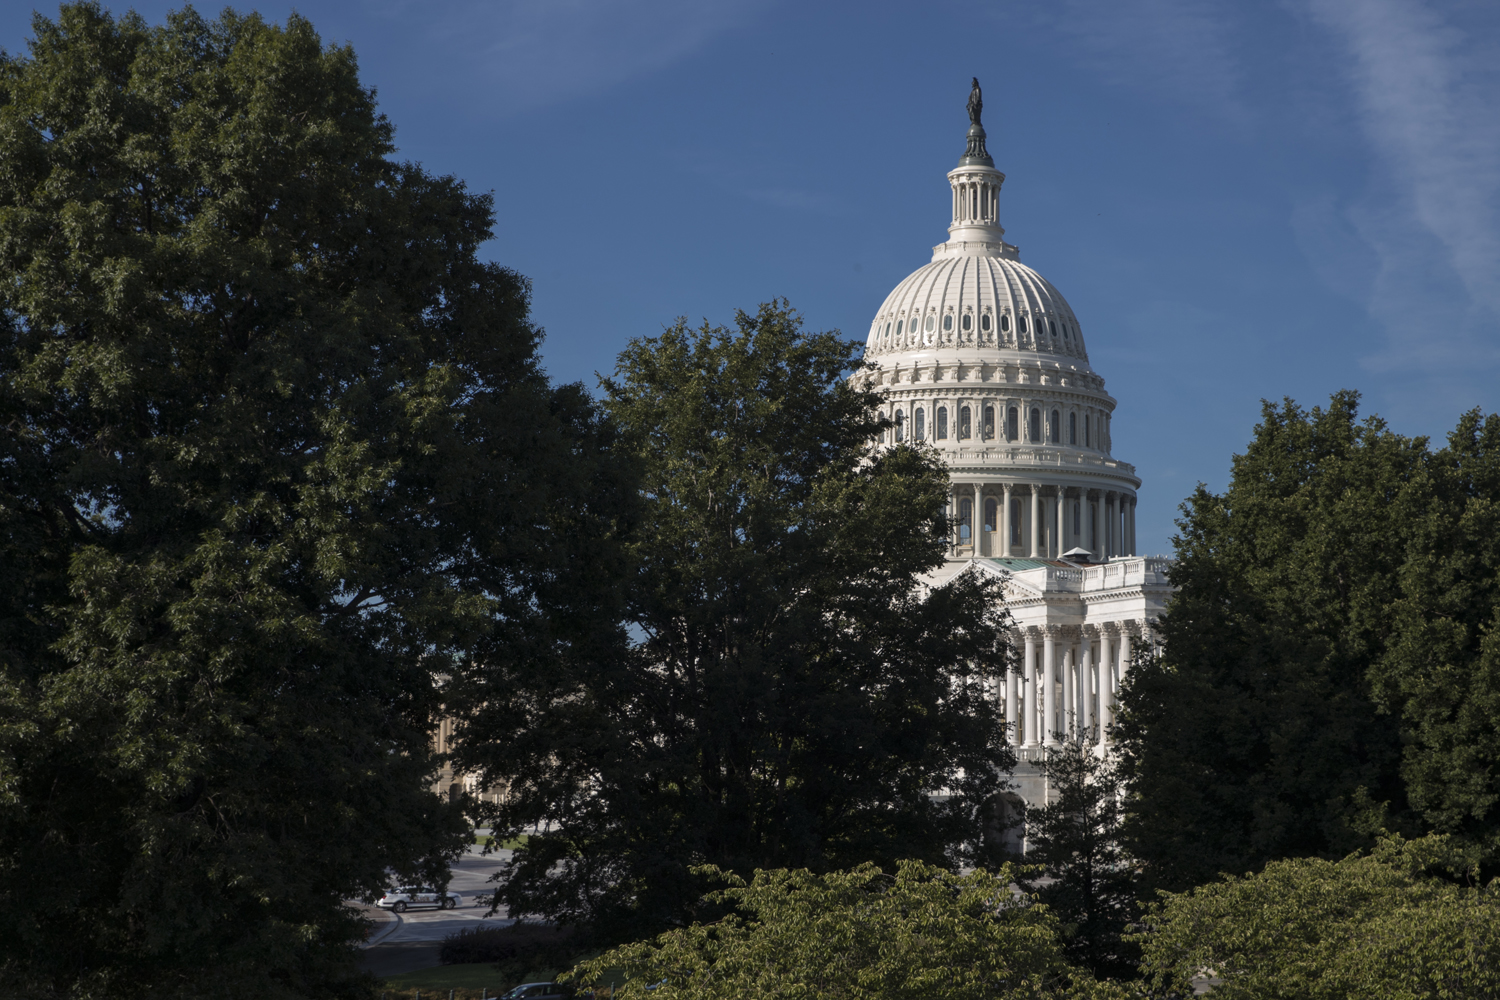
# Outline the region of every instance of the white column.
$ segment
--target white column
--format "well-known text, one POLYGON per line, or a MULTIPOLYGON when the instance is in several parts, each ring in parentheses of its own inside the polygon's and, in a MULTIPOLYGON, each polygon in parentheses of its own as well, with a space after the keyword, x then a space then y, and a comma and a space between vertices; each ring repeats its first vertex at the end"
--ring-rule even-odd
POLYGON ((1056 505, 1056 554, 1059 559, 1067 548, 1066 541, 1065 519, 1066 491, 1063 487, 1058 487, 1056 505))
POLYGON ((1092 508, 1090 516, 1093 536, 1091 546, 1095 559, 1102 561, 1103 557, 1103 539, 1101 521, 1103 502, 1103 493, 1096 491, 1096 500, 1091 504, 1092 508))
POLYGON ((1059 729, 1056 708, 1056 643, 1054 629, 1048 627, 1045 632, 1044 641, 1043 680, 1043 742, 1045 746, 1057 746, 1055 732, 1059 729))
POLYGON ((1038 746, 1036 718, 1036 646, 1033 632, 1028 629, 1024 641, 1023 706, 1023 745, 1027 747, 1038 746))
POLYGON ((973 510, 971 520, 971 538, 973 545, 973 553, 976 557, 982 555, 983 517, 982 483, 976 482, 973 486, 973 510))
POLYGON ((1127 628, 1122 633, 1120 641, 1119 666, 1118 670, 1117 687, 1123 685, 1127 674, 1132 664, 1133 650, 1133 633, 1127 628))
POLYGON ((1020 739, 1020 722, 1021 712, 1019 694, 1019 682, 1020 676, 1014 666, 1008 664, 1005 679, 1005 719, 1009 723, 1008 740, 1011 746, 1019 745, 1020 739))
POLYGON ((1076 695, 1076 657, 1074 645, 1069 645, 1065 650, 1063 656, 1063 720, 1060 728, 1070 736, 1076 731, 1077 702, 1076 695))
POLYGON ((1135 496, 1130 498, 1128 509, 1128 554, 1133 556, 1138 554, 1136 538, 1136 510, 1137 504, 1135 496))
POLYGON ((1008 557, 1012 554, 1010 549, 1011 529, 1011 486, 1007 482, 1003 487, 1003 501, 999 521, 999 543, 998 550, 1000 555, 1008 557))
POLYGON ((1098 694, 1098 709, 1097 718, 1099 746, 1104 746, 1108 744, 1107 730, 1113 719, 1113 686, 1112 682, 1113 664, 1113 638, 1109 630, 1101 630, 1100 651, 1097 676, 1098 694))
POLYGON ((1030 557, 1034 559, 1040 557, 1041 517, 1040 513, 1041 503, 1040 486, 1034 483, 1031 487, 1031 536, 1029 550, 1030 557))

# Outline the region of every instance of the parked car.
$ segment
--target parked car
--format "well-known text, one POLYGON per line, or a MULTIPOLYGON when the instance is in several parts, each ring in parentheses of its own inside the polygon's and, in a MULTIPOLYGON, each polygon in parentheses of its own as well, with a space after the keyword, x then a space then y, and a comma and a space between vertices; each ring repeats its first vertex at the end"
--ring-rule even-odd
POLYGON ((530 983, 520 985, 494 1000, 520 1000, 524 998, 528 1000, 558 1000, 558 998, 570 998, 575 996, 576 988, 571 985, 547 982, 545 983, 530 983))
POLYGON ((376 905, 399 914, 412 907, 429 907, 441 909, 452 909, 460 904, 462 896, 454 892, 441 892, 430 887, 403 886, 389 889, 376 905))

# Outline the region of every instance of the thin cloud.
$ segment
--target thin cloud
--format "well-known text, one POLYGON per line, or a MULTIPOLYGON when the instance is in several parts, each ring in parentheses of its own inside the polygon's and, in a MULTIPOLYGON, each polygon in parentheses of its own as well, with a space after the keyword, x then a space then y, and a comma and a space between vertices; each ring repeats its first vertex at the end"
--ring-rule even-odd
POLYGON ((1370 287, 1366 306, 1391 332, 1388 346, 1365 362, 1368 370, 1385 371, 1407 364, 1436 368, 1459 364, 1494 366, 1500 359, 1497 337, 1500 314, 1500 118, 1495 114, 1496 79, 1493 67, 1500 64, 1500 46, 1489 32, 1464 32, 1420 0, 1307 0, 1312 17, 1329 30, 1349 55, 1348 78, 1357 102, 1360 126, 1376 155, 1375 188, 1368 197, 1345 211, 1345 217, 1381 261, 1370 287))
POLYGON ((370 7, 394 20, 411 20, 420 13, 418 34, 444 52, 444 62, 459 65, 482 88, 475 98, 502 114, 548 105, 597 93, 621 82, 666 68, 747 20, 768 4, 768 0, 647 0, 495 0, 417 4, 409 0, 372 0, 370 7))
POLYGON ((1238 62, 1232 40, 1235 29, 1234 6, 1213 0, 1063 0, 1044 16, 1053 28, 1073 40, 1083 58, 1078 62, 1113 84, 1141 89, 1197 109, 1240 128, 1250 119, 1241 97, 1238 62))

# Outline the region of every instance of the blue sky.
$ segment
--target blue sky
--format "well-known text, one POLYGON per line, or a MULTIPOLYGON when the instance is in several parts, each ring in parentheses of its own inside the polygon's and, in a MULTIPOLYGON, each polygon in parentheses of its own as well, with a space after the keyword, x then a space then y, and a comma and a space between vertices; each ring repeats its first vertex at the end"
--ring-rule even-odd
MULTIPOLYGON (((497 195, 497 230, 487 254, 531 277, 552 376, 591 385, 630 337, 654 334, 679 315, 728 323, 735 308, 786 295, 813 326, 861 338, 886 293, 947 237, 947 173, 962 151, 969 77, 982 81, 990 152, 1007 176, 1000 217, 1026 261, 1060 288, 1081 320, 1093 364, 1116 399, 1115 452, 1143 477, 1138 530, 1144 551, 1169 551, 1176 507, 1199 480, 1221 489, 1267 398, 1317 404, 1338 388, 1354 388, 1401 433, 1442 436, 1467 408, 1500 409, 1500 3, 1420 0, 1054 0, 1047 2, 814 3, 767 0, 313 0, 295 5, 329 41, 352 43, 405 156, 497 195)), ((30 28, 25 4, 0 8, 0 47, 21 52, 30 28)), ((141 2, 135 8, 153 21, 180 4, 141 2)), ((255 8, 277 21, 294 8, 279 0, 255 8)))

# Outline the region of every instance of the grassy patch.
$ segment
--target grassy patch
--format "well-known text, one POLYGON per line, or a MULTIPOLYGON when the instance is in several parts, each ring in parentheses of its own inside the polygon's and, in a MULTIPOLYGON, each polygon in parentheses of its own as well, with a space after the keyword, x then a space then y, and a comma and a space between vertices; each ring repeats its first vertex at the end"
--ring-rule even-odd
MULTIPOLYGON (((513 850, 525 844, 530 835, 522 834, 517 837, 505 840, 493 846, 497 849, 513 850)), ((493 837, 476 837, 474 842, 476 846, 484 847, 492 845, 493 837)))
MULTIPOLYGON (((414 1000, 419 990, 423 1000, 447 1000, 449 990, 454 991, 454 1000, 481 1000, 482 995, 492 999, 521 983, 550 981, 565 969, 536 969, 517 979, 505 976, 488 963, 446 965, 407 973, 387 978, 378 992, 387 1000, 414 1000)), ((605 983, 624 983, 623 971, 610 970, 603 976, 605 983)), ((595 957, 593 952, 579 960, 595 957)))

